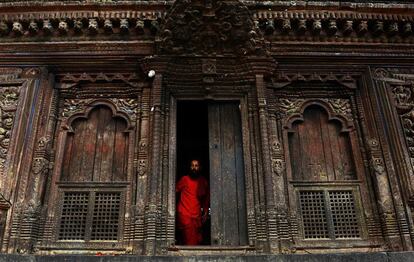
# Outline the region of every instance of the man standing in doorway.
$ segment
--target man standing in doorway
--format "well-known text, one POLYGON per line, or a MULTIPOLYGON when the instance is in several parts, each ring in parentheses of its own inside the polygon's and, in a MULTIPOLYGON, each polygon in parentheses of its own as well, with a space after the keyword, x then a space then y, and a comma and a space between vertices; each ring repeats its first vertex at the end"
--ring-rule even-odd
POLYGON ((191 162, 189 175, 183 176, 176 185, 176 192, 180 194, 178 201, 177 210, 178 214, 177 218, 178 226, 182 240, 182 244, 187 245, 199 245, 202 241, 202 225, 206 220, 208 215, 209 199, 208 181, 200 174, 201 166, 199 160, 192 160, 191 162))

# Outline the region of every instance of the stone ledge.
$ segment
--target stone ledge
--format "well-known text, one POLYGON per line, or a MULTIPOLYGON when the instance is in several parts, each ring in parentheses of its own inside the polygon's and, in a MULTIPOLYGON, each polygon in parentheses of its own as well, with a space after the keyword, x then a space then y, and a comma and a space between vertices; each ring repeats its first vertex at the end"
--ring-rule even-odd
POLYGON ((122 262, 145 262, 150 261, 173 262, 197 262, 212 261, 219 262, 223 261, 248 262, 266 262, 270 261, 279 262, 403 262, 414 261, 414 252, 377 252, 373 253, 341 253, 329 254, 279 255, 257 255, 235 256, 177 256, 133 256, 129 255, 125 256, 95 256, 73 255, 55 255, 47 256, 25 255, 0 254, 0 262, 7 262, 11 261, 16 262, 61 262, 65 261, 76 262, 107 262, 111 261, 122 262))

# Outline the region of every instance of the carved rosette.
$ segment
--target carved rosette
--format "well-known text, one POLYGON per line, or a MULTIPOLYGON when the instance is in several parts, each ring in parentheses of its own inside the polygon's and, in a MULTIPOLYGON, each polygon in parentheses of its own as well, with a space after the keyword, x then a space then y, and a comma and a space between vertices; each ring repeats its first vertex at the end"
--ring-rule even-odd
POLYGON ((240 2, 234 2, 216 1, 208 3, 188 0, 178 0, 171 9, 160 31, 159 40, 158 38, 160 52, 166 54, 214 54, 218 53, 223 54, 233 54, 246 55, 262 53, 265 51, 263 38, 255 24, 248 8, 240 2))
MULTIPOLYGON (((339 115, 345 118, 349 121, 353 122, 353 117, 350 99, 336 98, 329 98, 319 99, 318 97, 317 101, 321 101, 328 105, 334 114, 339 115)), ((283 118, 288 117, 294 114, 300 114, 302 107, 304 103, 311 100, 307 100, 298 98, 280 98, 279 101, 279 113, 283 118)))
POLYGON ((14 122, 15 117, 15 113, 17 109, 18 101, 20 93, 20 87, 15 86, 11 87, 0 87, 0 170, 3 170, 5 163, 10 143, 12 129, 14 122))

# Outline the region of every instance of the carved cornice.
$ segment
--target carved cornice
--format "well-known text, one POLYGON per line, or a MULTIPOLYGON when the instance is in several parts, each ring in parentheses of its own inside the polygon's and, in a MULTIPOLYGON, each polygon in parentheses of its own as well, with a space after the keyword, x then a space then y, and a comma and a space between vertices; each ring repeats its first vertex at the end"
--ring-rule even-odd
MULTIPOLYGON (((183 1, 182 10, 177 7, 181 1, 175 3, 165 21, 166 9, 173 2, 149 2, 143 5, 141 1, 135 5, 107 5, 104 11, 92 5, 80 6, 72 5, 64 6, 56 4, 53 8, 30 8, 17 12, 13 9, 2 11, 0 5, 0 41, 6 42, 11 41, 48 41, 52 39, 70 41, 98 39, 130 41, 132 39, 155 40, 154 36, 158 33, 160 24, 171 25, 163 28, 160 38, 167 42, 175 38, 169 33, 176 34, 182 38, 189 34, 183 34, 190 23, 194 35, 188 44, 194 46, 193 40, 197 37, 201 46, 217 45, 216 37, 223 44, 225 38, 236 41, 240 32, 234 32, 234 26, 229 29, 227 21, 220 19, 219 12, 209 18, 213 23, 206 22, 206 16, 202 16, 196 19, 184 15, 183 20, 184 24, 180 25, 179 15, 191 11, 200 11, 196 6, 183 1)), ((278 8, 266 9, 253 5, 233 4, 232 8, 241 17, 251 13, 252 30, 245 32, 249 34, 255 31, 256 35, 245 36, 257 44, 262 40, 257 36, 263 33, 267 41, 276 42, 287 42, 356 43, 375 43, 408 44, 414 43, 414 15, 403 8, 389 13, 385 7, 382 11, 366 9, 362 11, 354 10, 343 10, 333 4, 333 8, 326 4, 326 10, 309 10, 305 7, 301 10, 287 10, 278 8), (245 8, 246 12, 236 9, 241 6, 245 8), (261 30, 256 30, 254 25, 258 25, 261 30)), ((211 10, 212 14, 218 10, 211 10)), ((180 40, 185 43, 185 39, 180 40)))

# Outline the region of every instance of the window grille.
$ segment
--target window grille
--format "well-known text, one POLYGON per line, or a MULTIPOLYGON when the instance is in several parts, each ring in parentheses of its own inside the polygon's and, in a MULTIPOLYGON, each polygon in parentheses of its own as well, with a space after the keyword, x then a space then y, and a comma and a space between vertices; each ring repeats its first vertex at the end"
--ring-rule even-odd
POLYGON ((353 196, 352 191, 329 191, 329 199, 332 215, 334 230, 335 238, 360 238, 360 233, 357 215, 353 196))
POLYGON ((95 200, 93 216, 92 221, 92 225, 91 240, 117 240, 118 232, 118 223, 120 210, 120 206, 121 194, 117 192, 115 193, 96 193, 95 200))
POLYGON ((329 238, 328 231, 328 227, 326 218, 325 203, 323 191, 301 191, 300 194, 300 204, 302 208, 302 212, 304 228, 304 232, 305 238, 314 239, 325 238, 329 238))
POLYGON ((89 192, 64 192, 60 229, 59 234, 59 240, 83 240, 85 237, 85 232, 88 209, 89 192))
POLYGON ((299 201, 302 217, 303 231, 305 239, 342 239, 359 238, 361 237, 359 220, 352 190, 304 190, 299 192, 299 201))
POLYGON ((105 241, 118 241, 119 223, 121 212, 121 204, 122 196, 121 192, 99 192, 91 191, 77 192, 69 191, 63 193, 62 209, 60 219, 60 227, 58 237, 59 240, 67 240, 94 241, 98 240, 105 241))

